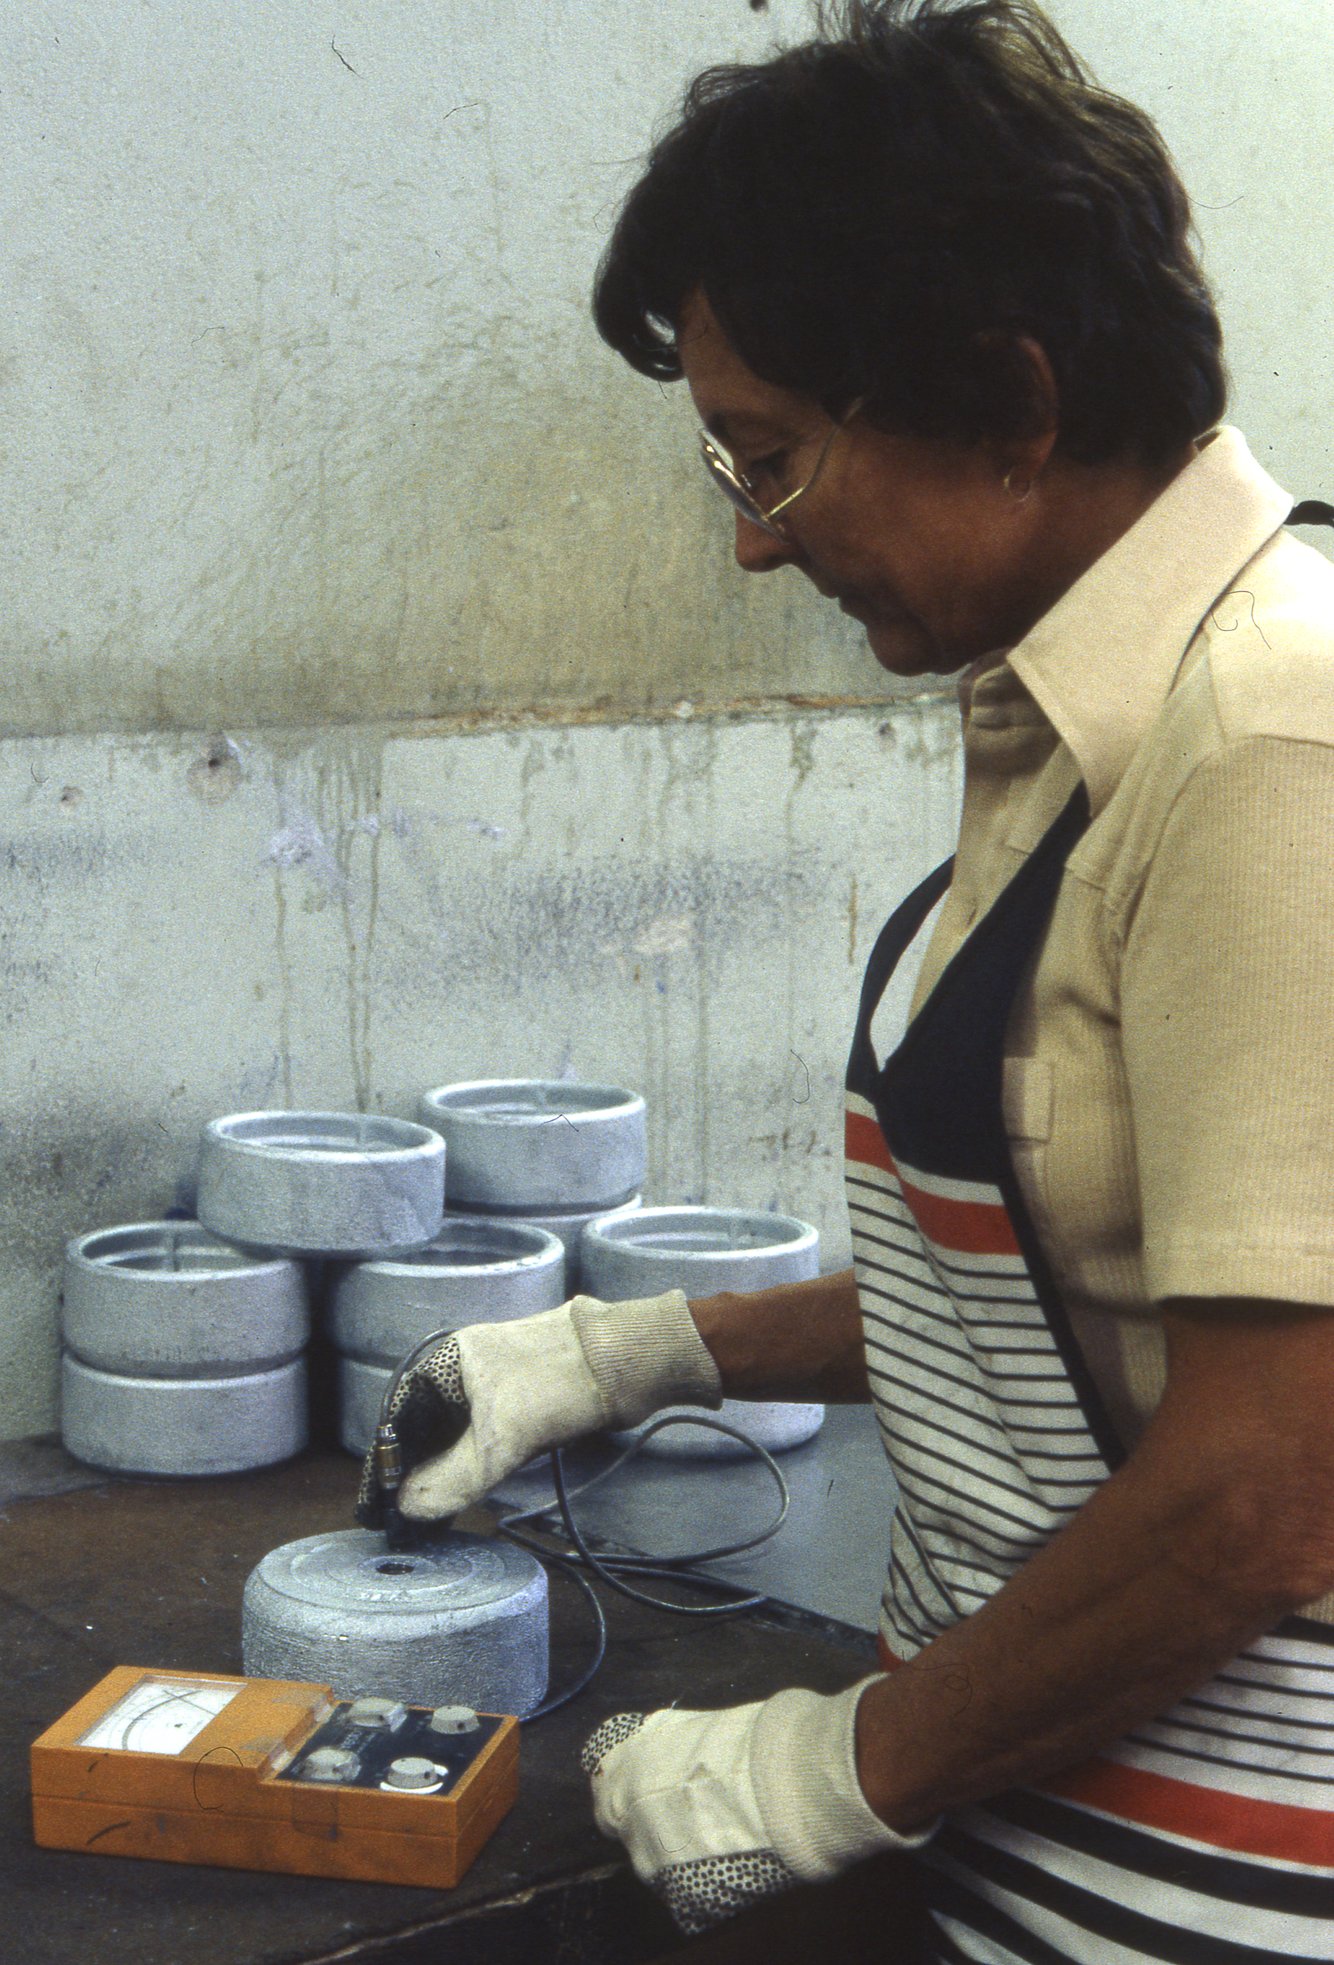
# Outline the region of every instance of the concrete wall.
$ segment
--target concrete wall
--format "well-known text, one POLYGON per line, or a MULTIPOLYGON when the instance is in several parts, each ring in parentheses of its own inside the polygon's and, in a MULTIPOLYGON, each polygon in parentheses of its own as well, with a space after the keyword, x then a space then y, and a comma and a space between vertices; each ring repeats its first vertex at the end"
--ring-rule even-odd
POLYGON ((853 714, 403 736, 383 727, 237 736, 225 758, 187 737, 16 740, 0 749, 7 897, 0 1004, 6 1069, 0 1116, 0 1245, 5 1251, 0 1407, 17 1433, 49 1421, 54 1288, 64 1237, 97 1225, 146 1218, 191 1198, 198 1130, 213 1115, 276 1105, 415 1113, 417 1095, 432 1085, 487 1075, 606 1077, 644 1091, 652 1117, 647 1198, 788 1208, 821 1225, 830 1261, 846 1259, 838 1090, 861 965, 895 890, 923 871, 947 841, 954 810, 952 719, 930 703, 878 723, 853 714))
POLYGON ((0 627, 0 666, 25 678, 21 700, 0 704, 0 732, 135 730, 413 718, 503 708, 639 710, 693 701, 884 692, 859 659, 852 624, 818 625, 818 603, 789 581, 738 591, 684 401, 633 381, 592 332, 587 296, 612 213, 657 118, 706 60, 762 54, 778 25, 801 23, 799 0, 757 16, 740 0, 662 2, 406 0, 344 8, 207 0, 186 8, 113 0, 79 10, 35 0, 0 26, 0 81, 9 133, 2 190, 9 273, 0 354, 7 459, 0 508, 11 555, 0 627))
MULTIPOLYGON (((894 693, 843 622, 789 575, 743 582, 729 563, 728 526, 695 461, 689 404, 624 372, 592 335, 585 296, 616 200, 687 74, 805 31, 804 0, 663 0, 391 1, 326 8, 208 0, 186 9, 114 0, 81 11, 34 0, 0 20, 0 216, 6 304, 0 324, 0 519, 7 547, 0 624, 0 1435, 51 1424, 59 1248, 69 1233, 152 1214, 189 1193, 198 1126, 214 1113, 273 1101, 410 1111, 421 1088, 456 1076, 561 1071, 622 1077, 650 1098, 653 1196, 791 1206, 821 1223, 830 1262, 845 1252, 837 1163, 837 1083, 860 959, 891 898, 947 848, 959 788, 949 702, 894 693)), ((1294 491, 1334 492, 1334 388, 1324 363, 1334 11, 1212 0, 1141 12, 1113 0, 1059 0, 1056 16, 1104 74, 1157 113, 1192 185, 1229 329, 1238 421, 1294 491)))

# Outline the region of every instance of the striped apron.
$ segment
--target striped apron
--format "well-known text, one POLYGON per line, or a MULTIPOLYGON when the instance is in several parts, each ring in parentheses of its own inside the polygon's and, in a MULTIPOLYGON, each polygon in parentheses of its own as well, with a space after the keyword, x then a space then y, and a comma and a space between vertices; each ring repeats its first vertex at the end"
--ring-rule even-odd
MULTIPOLYGON (((950 881, 948 861, 906 900, 883 930, 868 967, 847 1078, 847 1184, 869 1376, 881 1434, 899 1489, 880 1624, 887 1666, 906 1660, 979 1606, 1071 1517, 1124 1457, 1066 1318, 1016 1181, 1002 1117, 1002 1075, 1009 1010, 1041 944, 1069 853, 1088 821, 1082 788, 945 970, 883 1069, 871 1047, 871 1020, 891 974, 950 881)), ((1259 1961, 1334 1961, 1334 1630, 1295 1616, 1250 1646, 1194 1694, 1063 1776, 953 1811, 919 1857, 939 1960, 1259 1965, 1259 1961)))

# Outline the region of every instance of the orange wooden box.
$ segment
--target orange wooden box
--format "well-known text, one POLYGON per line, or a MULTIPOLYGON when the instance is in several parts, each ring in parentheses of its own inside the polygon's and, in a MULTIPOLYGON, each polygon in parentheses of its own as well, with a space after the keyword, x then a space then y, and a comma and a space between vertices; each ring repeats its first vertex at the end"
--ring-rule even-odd
POLYGON ((207 1865, 440 1887, 456 1884, 517 1797, 519 1722, 506 1716, 448 1792, 422 1795, 276 1779, 338 1704, 329 1686, 119 1666, 36 1740, 31 1750, 34 1835, 39 1846, 207 1865), (143 1680, 240 1688, 178 1754, 81 1745, 78 1741, 143 1680))

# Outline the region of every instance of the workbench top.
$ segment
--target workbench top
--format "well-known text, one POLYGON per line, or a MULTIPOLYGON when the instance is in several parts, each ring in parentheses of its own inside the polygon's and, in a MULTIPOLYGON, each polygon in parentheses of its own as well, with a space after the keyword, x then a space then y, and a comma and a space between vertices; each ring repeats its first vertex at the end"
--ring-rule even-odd
MULTIPOLYGON (((5 1688, 0 1720, 4 1790, 0 1848, 6 1958, 37 1965, 315 1965, 317 1961, 433 1961, 433 1965, 527 1964, 632 1965, 679 1951, 669 1920, 594 1826, 577 1750, 606 1714, 679 1702, 709 1707, 762 1697, 790 1683, 835 1691, 873 1668, 870 1635, 799 1613, 763 1612, 705 1625, 667 1616, 603 1592, 611 1637, 606 1662, 591 1688, 570 1706, 523 1731, 520 1800, 457 1889, 447 1892, 179 1866, 36 1849, 31 1840, 27 1767, 29 1743, 115 1664, 240 1673, 241 1594, 247 1574, 265 1552, 286 1541, 350 1525, 356 1466, 342 1453, 314 1453, 274 1470, 226 1479, 154 1482, 105 1477, 75 1466, 53 1442, 12 1450, 0 1469, 1 1633, 5 1688)), ((574 1679, 590 1649, 589 1613, 576 1589, 552 1580, 552 1689, 574 1679)), ((460 1525, 485 1529, 490 1519, 480 1514, 460 1525)))

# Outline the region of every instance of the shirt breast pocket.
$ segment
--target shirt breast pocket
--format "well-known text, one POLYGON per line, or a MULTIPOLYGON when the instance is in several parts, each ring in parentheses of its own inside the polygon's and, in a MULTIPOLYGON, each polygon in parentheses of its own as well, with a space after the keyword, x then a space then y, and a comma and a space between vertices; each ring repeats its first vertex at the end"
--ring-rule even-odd
POLYGON ((1030 1218, 1044 1242, 1049 1213, 1047 1186, 1047 1151, 1053 1125, 1054 1085, 1052 1066, 1047 1060, 1008 1057, 1004 1060, 1002 1084, 1003 1114, 1015 1176, 1030 1218))
POLYGON ((1003 1067, 1002 1096, 1004 1121, 1008 1138, 1015 1143, 1041 1144, 1049 1140, 1052 1127, 1054 1085, 1052 1066, 1046 1059, 1006 1057, 1003 1067))

